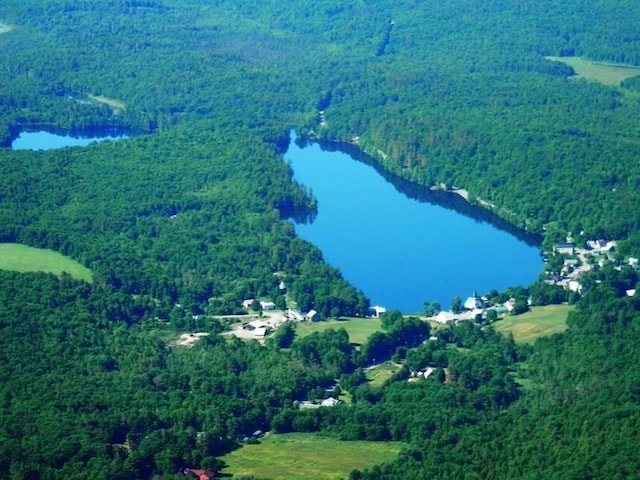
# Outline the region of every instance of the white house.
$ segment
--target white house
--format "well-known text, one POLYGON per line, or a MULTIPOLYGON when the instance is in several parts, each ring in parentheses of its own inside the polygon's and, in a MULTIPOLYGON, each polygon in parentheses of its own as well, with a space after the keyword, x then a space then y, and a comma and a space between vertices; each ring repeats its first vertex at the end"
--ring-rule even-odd
POLYGON ((483 307, 483 303, 481 298, 476 295, 475 291, 473 296, 467 298, 463 305, 464 309, 469 310, 473 310, 480 309, 483 307))
POLYGON ((561 254, 574 255, 576 246, 572 243, 563 243, 565 244, 560 244, 556 245, 553 247, 555 252, 561 254))
POLYGON ((267 327, 259 327, 254 330, 254 336, 259 337, 265 337, 267 333, 268 330, 267 327))
POLYGON ((387 309, 385 307, 377 305, 374 306, 369 309, 372 310, 373 314, 372 316, 376 318, 380 317, 381 314, 386 313, 387 309))
POLYGON ((443 324, 445 324, 450 321, 454 320, 455 316, 452 312, 446 311, 440 311, 439 313, 432 318, 435 322, 443 324))
POLYGON ((255 320, 251 322, 250 321, 247 325, 251 328, 250 329, 258 330, 256 329, 264 328, 268 327, 268 324, 260 320, 255 320))
POLYGON ((331 407, 340 404, 341 402, 333 397, 329 397, 321 402, 321 406, 324 407, 331 407))
POLYGON ((513 298, 511 298, 508 300, 503 304, 509 314, 513 311, 515 304, 515 299, 513 298))
POLYGON ((243 308, 246 309, 250 309, 252 304, 253 303, 255 299, 245 299, 247 300, 243 300, 242 305, 243 308))
POLYGON ((615 248, 617 242, 613 241, 608 241, 601 239, 595 241, 591 240, 587 241, 587 246, 595 252, 606 252, 610 251, 615 248))
POLYGON ((478 314, 482 314, 484 310, 480 309, 476 309, 472 310, 469 310, 458 313, 457 314, 450 311, 441 311, 435 316, 430 319, 438 323, 445 324, 451 322, 460 320, 461 321, 474 320, 478 314))
POLYGON ((300 312, 296 310, 288 309, 284 314, 285 318, 286 318, 293 321, 304 321, 304 317, 300 312))
POLYGON ((275 304, 274 302, 266 301, 260 301, 261 309, 267 311, 275 309, 275 304))
POLYGON ((582 285, 577 281, 573 280, 568 282, 568 289, 573 292, 582 293, 582 285))

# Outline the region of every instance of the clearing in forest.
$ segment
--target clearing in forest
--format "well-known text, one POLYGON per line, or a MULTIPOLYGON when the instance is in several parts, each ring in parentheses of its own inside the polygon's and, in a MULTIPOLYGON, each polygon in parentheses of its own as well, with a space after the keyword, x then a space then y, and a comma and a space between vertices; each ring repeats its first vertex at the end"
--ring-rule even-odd
POLYGON ((234 478, 249 476, 260 478, 296 480, 335 480, 348 478, 351 470, 370 467, 376 464, 393 461, 405 444, 396 442, 341 441, 328 437, 304 433, 293 433, 289 434, 268 434, 260 440, 260 444, 248 444, 220 458, 227 464, 223 474, 232 474, 234 478))
POLYGON ((39 271, 59 275, 64 272, 77 279, 92 282, 92 273, 89 269, 57 252, 47 249, 40 249, 14 243, 0 243, 0 269, 22 272, 35 272, 39 271))
POLYGON ((584 78, 590 80, 594 80, 605 85, 615 86, 619 86, 622 81, 633 77, 640 76, 640 67, 629 65, 610 63, 592 61, 584 59, 580 57, 560 57, 548 56, 547 59, 564 63, 573 68, 576 74, 575 78, 584 78))
POLYGON ((516 343, 532 343, 539 337, 562 332, 567 328, 566 322, 568 314, 575 307, 564 304, 562 305, 553 305, 533 307, 529 312, 514 316, 507 316, 495 323, 494 326, 495 330, 505 335, 512 334, 516 343))
POLYGON ((88 95, 89 98, 94 101, 108 106, 112 108, 114 112, 123 113, 126 109, 126 105, 121 101, 113 99, 99 95, 88 95))
POLYGON ((375 368, 366 369, 366 377, 369 381, 370 386, 378 388, 383 386, 385 382, 391 378, 402 369, 402 365, 389 361, 376 366, 375 368))
POLYGON ((297 335, 303 337, 311 334, 315 332, 322 332, 331 329, 337 330, 343 328, 348 332, 350 342, 357 345, 361 345, 365 343, 370 335, 381 330, 381 322, 379 318, 354 318, 322 321, 307 323, 300 323, 297 327, 297 335))

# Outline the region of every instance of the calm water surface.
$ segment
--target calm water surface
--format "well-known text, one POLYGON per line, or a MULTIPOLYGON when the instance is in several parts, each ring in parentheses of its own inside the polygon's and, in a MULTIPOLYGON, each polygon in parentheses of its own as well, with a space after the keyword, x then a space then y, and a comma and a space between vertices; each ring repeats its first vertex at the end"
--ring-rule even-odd
MULTIPOLYGON (((448 308, 453 297, 460 296, 464 298, 476 291, 481 294, 493 289, 500 291, 510 286, 529 285, 537 278, 542 266, 538 248, 518 237, 516 230, 481 210, 471 208, 454 195, 450 203, 469 214, 464 215, 451 208, 424 201, 434 195, 425 189, 418 193, 415 186, 400 186, 385 179, 372 167, 343 152, 323 150, 319 144, 310 144, 303 149, 293 141, 284 157, 292 163, 295 179, 311 189, 318 200, 318 215, 311 224, 296 224, 297 234, 319 247, 327 261, 341 270, 345 278, 359 288, 375 303, 409 313, 421 312, 423 301, 439 301, 443 308, 448 308), (478 221, 488 216, 491 221, 478 221)), ((85 145, 98 141, 127 138, 126 135, 79 137, 40 131, 21 133, 10 146, 16 150, 42 150, 85 145)))
POLYGON ((115 140, 129 138, 125 135, 110 135, 86 137, 66 135, 60 135, 45 131, 39 131, 35 132, 21 132, 18 137, 13 140, 11 147, 14 150, 46 150, 55 149, 72 146, 85 146, 95 142, 107 140, 115 140))
POLYGON ((512 286, 527 286, 534 282, 543 267, 537 247, 492 224, 431 203, 421 202, 400 192, 397 187, 387 181, 371 166, 356 160, 346 153, 324 150, 316 142, 302 148, 293 141, 284 157, 291 162, 296 180, 311 189, 318 202, 318 215, 312 223, 295 225, 298 235, 319 247, 328 262, 341 270, 343 276, 366 294, 373 303, 411 313, 421 312, 423 300, 437 301, 447 310, 455 296, 465 298, 475 292, 482 295, 493 289, 500 291, 512 286))

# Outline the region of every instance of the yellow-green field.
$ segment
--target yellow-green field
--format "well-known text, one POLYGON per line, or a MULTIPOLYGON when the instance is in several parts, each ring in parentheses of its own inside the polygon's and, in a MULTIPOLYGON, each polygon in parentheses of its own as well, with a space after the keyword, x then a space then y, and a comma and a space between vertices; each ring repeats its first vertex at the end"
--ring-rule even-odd
POLYGON ((546 58, 553 61, 559 61, 573 68, 576 73, 576 78, 583 78, 596 81, 606 85, 618 86, 623 80, 640 75, 640 67, 617 64, 591 61, 578 57, 555 57, 551 56, 546 58))
POLYGON ((505 335, 512 334, 516 342, 521 343, 532 343, 539 337, 561 332, 567 328, 566 322, 567 316, 574 307, 567 305, 549 305, 547 306, 533 307, 529 312, 515 316, 507 316, 493 324, 496 331, 505 335))
POLYGON ((124 112, 126 109, 126 105, 122 102, 118 100, 106 97, 99 95, 87 95, 92 100, 104 104, 110 107, 115 111, 124 112))
POLYGON ((350 342, 359 345, 366 343, 367 338, 373 333, 381 330, 381 321, 377 318, 350 318, 348 319, 323 321, 308 323, 300 323, 297 327, 297 335, 303 337, 311 334, 315 332, 322 332, 329 329, 336 329, 344 328, 347 332, 349 336, 350 342))
POLYGON ((35 248, 19 244, 11 243, 0 244, 0 269, 22 272, 34 272, 38 271, 52 273, 58 275, 65 272, 77 279, 88 281, 92 281, 92 272, 88 269, 77 262, 66 257, 52 250, 35 248))
POLYGON ((290 434, 267 434, 258 445, 246 445, 221 458, 227 465, 222 474, 231 474, 235 478, 245 476, 254 476, 262 479, 281 480, 335 480, 348 478, 350 471, 394 460, 405 444, 396 442, 339 441, 331 438, 312 434, 294 433, 290 434))

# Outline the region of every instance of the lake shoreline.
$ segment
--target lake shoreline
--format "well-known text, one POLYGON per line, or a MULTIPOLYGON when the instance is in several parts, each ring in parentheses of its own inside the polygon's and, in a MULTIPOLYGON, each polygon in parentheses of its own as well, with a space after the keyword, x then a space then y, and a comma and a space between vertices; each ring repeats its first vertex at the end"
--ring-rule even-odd
POLYGON ((364 292, 373 303, 404 312, 417 312, 425 300, 447 304, 456 296, 466 297, 476 291, 504 290, 515 285, 527 286, 533 283, 539 275, 543 265, 540 253, 540 238, 510 224, 485 207, 466 201, 464 189, 446 191, 411 183, 383 169, 378 160, 367 155, 355 145, 293 137, 290 147, 284 156, 293 169, 294 179, 312 191, 318 203, 318 215, 311 225, 296 224, 296 234, 320 248, 327 262, 340 270, 345 279, 364 292), (371 233, 376 237, 375 243, 371 241, 371 233))
POLYGON ((18 151, 23 150, 40 151, 66 147, 85 146, 89 144, 107 140, 124 140, 129 138, 134 133, 127 129, 113 128, 109 127, 85 129, 70 130, 43 127, 35 128, 12 129, 10 138, 7 142, 3 142, 0 147, 18 151))
POLYGON ((473 198, 464 187, 450 187, 443 183, 432 185, 426 185, 411 181, 386 168, 382 161, 389 156, 380 150, 376 151, 378 158, 362 148, 359 142, 359 137, 355 136, 349 141, 321 138, 314 131, 304 133, 298 139, 299 144, 316 143, 320 145, 323 150, 344 152, 362 162, 373 166, 376 170, 381 175, 408 196, 440 205, 446 208, 452 208, 481 221, 485 221, 515 236, 529 245, 540 249, 543 241, 542 234, 517 225, 501 214, 497 211, 508 212, 505 208, 499 209, 497 205, 480 198, 473 198))

